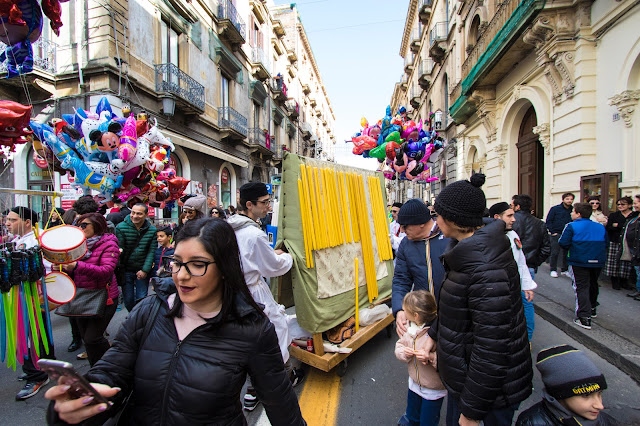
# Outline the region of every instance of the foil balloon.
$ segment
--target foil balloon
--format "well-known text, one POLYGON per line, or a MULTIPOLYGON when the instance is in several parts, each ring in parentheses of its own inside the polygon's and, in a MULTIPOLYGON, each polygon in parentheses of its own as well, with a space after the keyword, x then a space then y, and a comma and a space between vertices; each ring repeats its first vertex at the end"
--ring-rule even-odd
POLYGON ((2 0, 0 4, 0 20, 2 24, 0 28, 0 41, 8 46, 0 55, 0 62, 6 63, 7 73, 7 78, 15 77, 32 71, 34 59, 32 45, 40 36, 42 31, 43 19, 42 11, 37 0, 2 0))
POLYGON ((118 157, 126 162, 130 162, 136 154, 137 145, 137 141, 136 120, 131 114, 128 119, 127 119, 123 128, 118 149, 118 157))
POLYGON ((28 142, 27 135, 31 135, 32 131, 28 129, 32 108, 31 106, 26 106, 12 101, 2 100, 0 103, 0 145, 9 147, 11 151, 15 151, 15 144, 20 144, 28 142))

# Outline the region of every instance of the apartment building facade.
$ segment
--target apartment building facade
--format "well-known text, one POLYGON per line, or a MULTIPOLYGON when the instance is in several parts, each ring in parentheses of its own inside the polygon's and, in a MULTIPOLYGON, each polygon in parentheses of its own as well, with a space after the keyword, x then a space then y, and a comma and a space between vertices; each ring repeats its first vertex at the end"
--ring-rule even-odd
POLYGON ((447 180, 468 178, 473 171, 481 171, 488 176, 484 187, 489 203, 510 199, 515 193, 527 193, 533 197, 535 214, 541 218, 551 206, 558 203, 563 192, 574 192, 580 200, 594 194, 600 196, 606 213, 614 209, 617 197, 640 192, 640 176, 636 165, 640 159, 638 118, 634 111, 637 104, 640 78, 640 36, 633 26, 640 16, 640 8, 635 1, 577 0, 517 0, 498 1, 476 0, 425 0, 410 2, 407 24, 413 7, 418 15, 429 3, 432 17, 423 30, 429 33, 428 57, 435 62, 428 89, 419 71, 416 90, 412 74, 405 75, 406 89, 394 95, 399 101, 421 106, 432 101, 433 111, 444 106, 443 125, 448 141, 455 143, 455 154, 445 149, 443 161, 447 180), (447 18, 446 39, 438 29, 438 23, 447 18), (454 177, 449 175, 449 164, 457 166, 454 177), (441 68, 436 63, 443 56, 441 68))
MULTIPOLYGON (((0 81, 0 92, 4 98, 34 105, 34 119, 44 121, 73 111, 74 106, 93 110, 100 98, 106 95, 118 115, 124 105, 135 113, 143 110, 156 119, 161 130, 177 146, 171 157, 178 174, 192 180, 190 191, 207 194, 225 206, 236 204, 239 186, 250 180, 276 183, 285 151, 316 156, 320 150, 303 151, 303 127, 316 125, 316 115, 307 123, 297 104, 295 86, 302 86, 298 73, 290 74, 286 30, 271 11, 274 3, 263 0, 79 0, 62 4, 63 26, 59 37, 44 33, 40 42, 52 44, 55 67, 38 67, 26 77, 26 88, 17 80, 0 81)), ((36 171, 32 164, 30 147, 22 146, 13 158, 13 183, 16 188, 60 189, 60 176, 32 176, 36 171)), ((320 144, 332 145, 333 118, 318 139, 320 144)), ((330 112, 330 104, 325 91, 316 97, 330 112)), ((158 214, 177 216, 176 210, 158 214)), ((296 26, 304 29, 300 20, 296 26)))

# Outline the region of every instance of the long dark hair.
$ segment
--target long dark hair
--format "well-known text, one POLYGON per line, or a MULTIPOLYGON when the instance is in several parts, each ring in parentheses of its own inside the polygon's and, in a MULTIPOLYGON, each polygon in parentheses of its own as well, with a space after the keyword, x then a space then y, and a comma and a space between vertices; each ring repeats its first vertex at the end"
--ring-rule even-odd
MULTIPOLYGON (((231 315, 240 320, 235 301, 235 297, 238 293, 243 296, 249 304, 258 312, 263 315, 263 311, 254 300, 246 284, 241 265, 239 249, 233 228, 223 219, 213 218, 204 218, 200 219, 187 221, 175 238, 175 247, 192 239, 197 240, 214 259, 221 275, 222 295, 221 324, 231 315)), ((167 316, 181 318, 183 302, 176 296, 174 304, 167 316)))

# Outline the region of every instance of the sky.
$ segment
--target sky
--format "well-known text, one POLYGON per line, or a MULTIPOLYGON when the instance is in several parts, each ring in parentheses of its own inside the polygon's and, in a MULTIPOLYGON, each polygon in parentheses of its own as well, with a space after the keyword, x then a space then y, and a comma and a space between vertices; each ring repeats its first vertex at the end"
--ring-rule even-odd
MULTIPOLYGON (((364 116, 371 124, 384 117, 386 107, 390 102, 396 82, 400 81, 403 71, 403 61, 399 53, 409 0, 302 0, 296 4, 335 115, 336 144, 335 157, 336 162, 362 168, 375 169, 378 165, 377 159, 365 159, 352 153, 353 144, 344 142, 361 129, 360 122, 364 116)), ((275 5, 290 4, 291 2, 275 0, 275 5)))

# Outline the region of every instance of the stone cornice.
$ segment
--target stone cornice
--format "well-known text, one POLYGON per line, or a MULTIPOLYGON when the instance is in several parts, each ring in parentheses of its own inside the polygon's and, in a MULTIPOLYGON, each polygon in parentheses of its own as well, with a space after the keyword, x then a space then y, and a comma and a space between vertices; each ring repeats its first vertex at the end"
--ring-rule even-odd
POLYGON ((415 20, 417 12, 418 4, 418 0, 411 0, 408 7, 407 16, 405 22, 401 45, 400 50, 400 56, 404 58, 408 48, 410 40, 409 40, 411 33, 413 24, 415 20))
POLYGON ((533 133, 539 135, 539 141, 541 145, 542 145, 544 149, 546 154, 549 155, 551 146, 550 145, 550 127, 548 123, 543 123, 532 128, 533 133))

